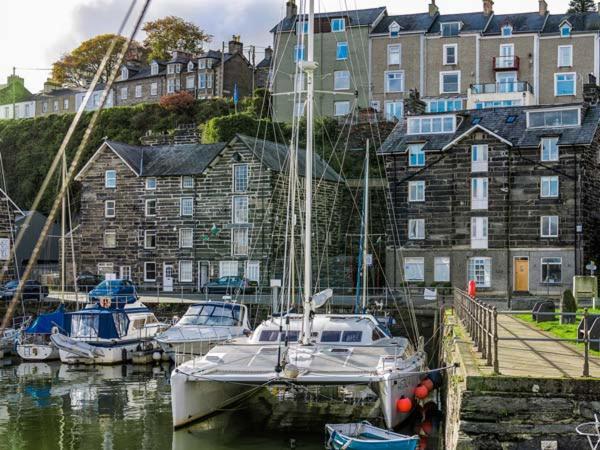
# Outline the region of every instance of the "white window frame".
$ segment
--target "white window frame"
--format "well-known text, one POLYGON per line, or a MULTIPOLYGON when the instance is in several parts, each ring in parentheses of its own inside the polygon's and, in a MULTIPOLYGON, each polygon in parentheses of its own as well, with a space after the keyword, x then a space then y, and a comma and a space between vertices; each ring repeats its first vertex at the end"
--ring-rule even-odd
POLYGON ((527 128, 563 128, 576 127, 581 126, 581 110, 579 107, 564 108, 544 109, 529 111, 527 111, 527 128), (552 125, 531 126, 530 115, 535 114, 543 114, 557 112, 563 112, 566 111, 577 111, 577 124, 559 125, 550 124, 552 125))
POLYGON ((157 263, 152 261, 148 261, 150 262, 144 262, 144 281, 147 282, 154 282, 156 281, 157 271, 157 263), (148 275, 148 265, 150 264, 154 265, 154 278, 149 278, 148 275))
POLYGON ((180 260, 178 270, 179 268, 179 283, 193 283, 193 260, 180 260), (185 271, 183 270, 185 266, 185 271))
POLYGON ((151 65, 151 75, 158 75, 159 71, 159 65, 155 62, 154 61, 151 65))
POLYGON ((409 144, 408 149, 408 167, 424 167, 426 163, 426 156, 424 150, 424 144, 409 144), (413 156, 415 156, 415 160, 413 163, 413 156))
POLYGON ((183 217, 189 217, 193 216, 194 205, 194 201, 193 197, 182 197, 180 200, 180 216, 183 217), (191 207, 188 212, 184 204, 188 203, 189 200, 191 207))
POLYGON ((237 224, 245 224, 249 223, 249 197, 246 195, 236 195, 232 197, 232 201, 231 205, 232 215, 231 219, 232 223, 237 224))
POLYGON ((116 217, 116 201, 114 200, 105 200, 105 213, 104 217, 107 218, 112 218, 116 217), (109 213, 110 210, 112 210, 112 214, 109 213), (111 205, 113 206, 108 206, 111 205))
POLYGON ((121 73, 120 80, 123 81, 127 80, 128 78, 128 68, 124 66, 121 69, 121 73))
POLYGON ((144 250, 145 249, 156 249, 157 239, 157 233, 155 229, 150 229, 148 230, 144 230, 143 243, 144 250), (149 238, 153 236, 154 238, 154 245, 149 245, 149 238))
POLYGON ((405 74, 403 70, 390 70, 384 72, 384 89, 385 93, 401 93, 405 91, 405 74), (395 75, 394 80, 400 80, 400 86, 400 90, 392 89, 389 82, 391 81, 389 77, 391 75, 395 75))
POLYGON ((247 256, 249 252, 249 228, 245 227, 241 228, 233 228, 231 235, 231 252, 232 256, 247 256), (236 238, 240 236, 245 236, 245 250, 242 244, 236 243, 236 238))
MULTIPOLYGON (((443 65, 457 65, 458 63, 458 44, 454 43, 456 44, 447 44, 443 45, 443 65), (455 49, 454 50, 454 61, 450 62, 448 58, 448 54, 447 50, 451 48, 455 49)), ((460 84, 460 76, 459 78, 459 86, 460 84)))
POLYGON ((408 219, 408 240, 425 240, 425 219, 408 219))
POLYGON ((571 97, 577 95, 577 72, 561 72, 554 74, 554 95, 557 97, 571 97), (573 86, 573 92, 566 94, 558 94, 558 81, 559 83, 558 77, 562 76, 572 76, 573 78, 572 82, 573 86))
POLYGON ((155 217, 156 215, 157 204, 157 200, 154 198, 152 199, 146 199, 145 202, 145 217, 155 217), (154 213, 152 214, 150 213, 149 208, 149 204, 152 202, 154 202, 154 213))
POLYGON ((544 257, 540 258, 540 283, 546 285, 558 285, 562 284, 563 274, 563 270, 562 257, 553 257, 547 256, 549 257, 544 257), (545 280, 543 276, 544 266, 547 265, 560 265, 560 273, 561 275, 560 280, 552 282, 545 280), (555 260, 553 261, 547 261, 549 260, 555 260))
POLYGON ((424 257, 405 257, 403 261, 403 266, 404 280, 407 282, 420 282, 424 281, 424 257), (413 272, 408 270, 409 265, 412 265, 415 272, 421 272, 416 276, 408 276, 409 272, 413 272))
POLYGON ((570 37, 571 36, 572 28, 569 24, 566 23, 560 26, 560 36, 564 38, 566 37, 570 37), (567 33, 564 33, 564 30, 567 30, 567 33))
POLYGON ((345 18, 335 18, 331 19, 331 32, 336 33, 340 32, 344 32, 346 27, 345 18), (337 29, 333 29, 336 28, 333 23, 340 24, 341 24, 341 27, 337 27, 337 29))
POLYGON ((179 248, 194 248, 194 237, 193 228, 179 228, 179 248))
POLYGON ((512 25, 508 24, 505 24, 501 29, 501 36, 504 37, 512 37, 513 33, 513 29, 512 25), (507 31, 508 31, 508 33, 504 32, 507 31))
POLYGON ((244 271, 244 276, 246 279, 260 283, 260 261, 246 261, 244 271))
POLYGON ((488 172, 489 149, 487 144, 477 144, 471 146, 471 172, 488 172))
POLYGON ((471 249, 488 249, 489 223, 488 217, 471 217, 471 249))
POLYGON ((448 134, 456 132, 456 114, 447 114, 445 115, 427 116, 415 117, 417 116, 408 117, 407 122, 407 135, 417 135, 440 134, 448 134), (447 117, 452 119, 452 125, 451 129, 445 129, 446 121, 447 117), (434 127, 434 122, 440 120, 440 131, 431 131, 434 127), (429 122, 429 127, 430 131, 423 131, 423 122, 429 122), (415 124, 418 123, 418 130, 414 130, 413 124, 415 124))
POLYGON ((106 230, 104 231, 103 242, 103 248, 115 248, 117 247, 116 236, 116 230, 106 230), (112 236, 113 241, 111 245, 107 245, 107 242, 108 236, 112 236))
POLYGON ((441 257, 434 257, 434 282, 450 282, 451 273, 451 267, 450 263, 451 261, 450 257, 445 256, 441 257), (440 272, 441 267, 443 267, 444 272, 440 272))
POLYGON ((461 91, 461 71, 440 71, 439 76, 439 91, 441 94, 456 93, 460 93, 461 91), (453 91, 454 90, 445 90, 444 87, 444 76, 446 76, 447 75, 458 75, 457 84, 457 90, 453 91))
POLYGON ((417 181, 409 181, 408 186, 408 201, 412 203, 413 202, 425 202, 425 193, 426 185, 424 180, 419 180, 417 181))
POLYGON ((219 261, 219 277, 228 276, 239 276, 239 270, 238 261, 219 261))
POLYGON ((573 67, 573 45, 559 45, 557 48, 557 67, 561 68, 566 67, 573 67), (562 57, 561 50, 565 50, 563 49, 568 49, 569 51, 568 57, 566 62, 562 62, 562 57))
POLYGON ((392 37, 398 37, 400 30, 400 25, 396 22, 395 21, 391 23, 388 28, 389 36, 392 37))
POLYGON ((401 66, 402 62, 402 48, 401 44, 387 44, 387 65, 390 66, 394 65, 401 66))
POLYGON ((156 190, 157 186, 157 178, 155 177, 147 177, 145 183, 145 189, 148 190, 156 190))
POLYGON ((231 190, 235 193, 243 193, 248 191, 249 180, 250 176, 250 169, 247 163, 241 164, 233 164, 232 175, 232 185, 233 189, 231 190), (246 167, 245 176, 246 180, 245 181, 245 186, 242 190, 238 184, 238 169, 242 169, 246 167))
POLYGON ((540 161, 546 162, 559 161, 560 155, 559 146, 558 148, 558 143, 559 137, 546 137, 541 139, 540 148, 540 161), (546 142, 555 144, 550 147, 555 149, 555 151, 549 150, 549 156, 545 157, 544 150, 546 142))
POLYGON ((69 108, 69 99, 65 98, 64 100, 63 98, 63 110, 68 110, 69 108))
POLYGON ((334 116, 339 117, 348 115, 350 112, 350 101, 335 101, 334 104, 334 116), (346 107, 345 110, 347 111, 342 113, 339 108, 343 105, 347 106, 346 107))
POLYGON ((556 174, 556 176, 544 176, 540 177, 540 198, 558 198, 560 191, 560 183, 559 178, 556 174), (555 191, 553 193, 553 187, 555 187, 555 191))
POLYGON ((559 216, 554 215, 552 216, 540 216, 540 237, 545 238, 558 238, 560 231, 560 223, 559 216), (556 226, 556 234, 552 234, 552 223, 555 222, 556 226), (547 220, 547 226, 544 226, 544 221, 547 220))
POLYGON ((489 192, 489 179, 486 177, 474 177, 471 181, 471 210, 488 210, 489 192))
POLYGON ((194 86, 195 80, 195 76, 193 75, 189 75, 187 76, 186 77, 186 89, 192 89, 196 86, 194 86))
POLYGON ((188 72, 192 72, 194 69, 194 65, 193 61, 189 61, 187 66, 187 70, 188 72))
POLYGON ((194 176, 185 175, 181 177, 181 188, 184 189, 190 189, 194 188, 194 176))
POLYGON ((336 60, 340 61, 347 60, 349 57, 349 46, 347 41, 340 41, 342 42, 337 42, 336 49, 336 60), (344 57, 340 57, 339 52, 342 47, 346 47, 346 56, 344 57))
POLYGON ((198 77, 199 77, 198 81, 198 85, 199 89, 206 89, 206 73, 200 73, 198 77))
POLYGON ((128 97, 128 88, 126 85, 125 87, 121 87, 120 94, 120 99, 122 100, 126 100, 128 97))
POLYGON ((135 86, 135 97, 137 98, 141 98, 143 95, 142 86, 143 85, 139 84, 135 86))
POLYGON ((150 95, 153 96, 157 96, 158 94, 158 82, 152 82, 150 88, 150 95))
POLYGON ((172 78, 171 78, 167 80, 167 93, 170 94, 174 93, 176 89, 175 82, 176 81, 172 78))
POLYGON ((453 21, 451 22, 444 22, 440 23, 440 35, 444 37, 451 37, 459 35, 462 27, 460 21, 453 21), (444 26, 449 26, 452 25, 457 25, 458 29, 457 34, 444 34, 444 26))
POLYGON ((117 174, 116 170, 112 169, 105 171, 105 182, 104 184, 105 188, 114 189, 117 187, 117 174))
POLYGON ((348 70, 341 70, 339 71, 334 71, 334 90, 349 90, 351 86, 350 71, 348 70))
POLYGON ((490 288, 492 283, 492 262, 490 257, 473 257, 468 259, 467 264, 467 281, 474 280, 476 283, 477 287, 484 288, 490 288), (478 269, 475 266, 475 264, 479 264, 483 265, 483 282, 480 282, 472 271, 472 267, 474 272, 478 269))
POLYGON ((385 116, 386 120, 391 121, 395 119, 401 119, 404 114, 404 105, 403 100, 386 100, 384 103, 385 112, 385 116), (401 113, 398 115, 394 112, 398 107, 401 113))

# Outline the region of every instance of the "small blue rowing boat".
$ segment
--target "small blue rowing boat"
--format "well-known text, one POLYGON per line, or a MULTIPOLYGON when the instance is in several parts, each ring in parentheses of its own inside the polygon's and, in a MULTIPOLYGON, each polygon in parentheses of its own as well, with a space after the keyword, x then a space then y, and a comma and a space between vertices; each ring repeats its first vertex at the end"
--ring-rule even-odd
POLYGON ((415 450, 419 442, 419 436, 407 436, 392 432, 373 426, 367 420, 359 423, 339 424, 326 424, 326 430, 329 435, 327 447, 334 450, 415 450))

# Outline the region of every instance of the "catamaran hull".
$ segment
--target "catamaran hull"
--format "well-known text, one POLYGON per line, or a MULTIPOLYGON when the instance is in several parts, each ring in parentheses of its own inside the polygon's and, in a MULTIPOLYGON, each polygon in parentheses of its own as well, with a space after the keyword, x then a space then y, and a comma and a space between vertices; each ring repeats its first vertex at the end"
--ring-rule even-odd
POLYGON ((45 361, 56 360, 60 358, 59 351, 54 345, 50 344, 17 344, 17 353, 23 360, 28 361, 45 361))
POLYGON ((256 391, 256 386, 250 386, 238 383, 230 383, 207 380, 189 380, 189 376, 174 370, 171 376, 171 389, 173 424, 175 428, 179 428, 201 419, 206 418, 229 406, 247 398, 256 391))
POLYGON ((423 375, 419 373, 406 374, 401 372, 385 374, 379 382, 372 383, 371 387, 378 395, 380 400, 380 404, 386 426, 389 429, 393 429, 407 419, 413 411, 406 413, 400 413, 397 409, 396 405, 398 400, 402 397, 410 398, 414 403, 414 389, 420 382, 423 375))
POLYGON ((155 339, 160 346, 165 354, 167 354, 170 359, 178 365, 182 364, 195 357, 203 356, 216 345, 226 341, 225 340, 221 341, 168 341, 155 339))

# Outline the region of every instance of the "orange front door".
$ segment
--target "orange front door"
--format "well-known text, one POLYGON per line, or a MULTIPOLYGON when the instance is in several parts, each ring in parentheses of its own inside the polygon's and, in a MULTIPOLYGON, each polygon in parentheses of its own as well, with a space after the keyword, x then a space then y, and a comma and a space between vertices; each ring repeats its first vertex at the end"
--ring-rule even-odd
POLYGON ((522 292, 527 292, 529 288, 529 260, 524 258, 516 258, 515 261, 515 291, 522 292))

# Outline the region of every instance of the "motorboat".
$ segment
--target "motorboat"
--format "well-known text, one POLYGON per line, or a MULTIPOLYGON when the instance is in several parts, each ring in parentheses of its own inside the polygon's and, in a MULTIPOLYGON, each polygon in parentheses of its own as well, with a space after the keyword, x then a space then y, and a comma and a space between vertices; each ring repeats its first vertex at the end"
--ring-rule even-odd
POLYGON ((183 316, 178 320, 174 326, 154 338, 169 358, 179 364, 197 356, 202 356, 216 345, 235 338, 250 334, 250 329, 247 306, 232 302, 214 301, 206 301, 191 305, 183 316))
POLYGON ((411 436, 403 435, 373 426, 367 420, 359 423, 337 424, 326 424, 326 430, 329 436, 327 443, 327 448, 333 450, 415 450, 419 443, 420 439, 418 435, 411 436))
POLYGON ((53 331, 58 332, 60 328, 64 328, 64 316, 65 314, 64 305, 60 305, 56 310, 50 313, 39 315, 28 328, 23 331, 17 339, 16 350, 18 355, 25 361, 46 361, 59 359, 59 350, 51 341, 50 336, 53 331))

